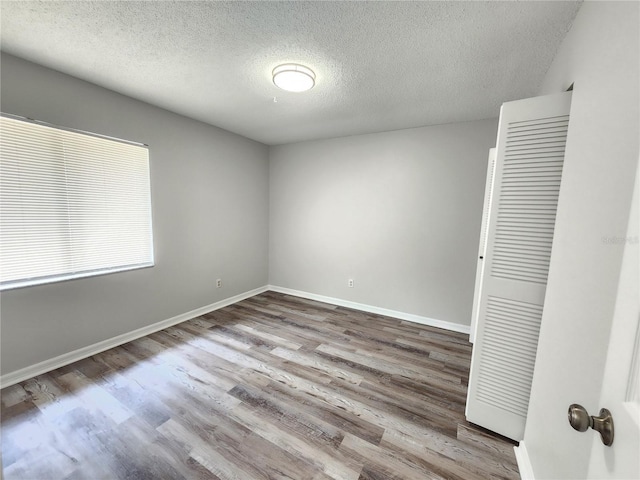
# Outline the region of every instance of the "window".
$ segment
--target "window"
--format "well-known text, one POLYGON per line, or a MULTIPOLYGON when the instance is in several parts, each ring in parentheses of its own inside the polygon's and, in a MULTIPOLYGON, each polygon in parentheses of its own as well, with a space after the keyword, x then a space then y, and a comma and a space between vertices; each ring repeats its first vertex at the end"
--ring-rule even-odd
POLYGON ((61 128, 8 115, 0 116, 0 290, 151 266, 154 264, 152 232, 148 149, 143 145, 61 128))

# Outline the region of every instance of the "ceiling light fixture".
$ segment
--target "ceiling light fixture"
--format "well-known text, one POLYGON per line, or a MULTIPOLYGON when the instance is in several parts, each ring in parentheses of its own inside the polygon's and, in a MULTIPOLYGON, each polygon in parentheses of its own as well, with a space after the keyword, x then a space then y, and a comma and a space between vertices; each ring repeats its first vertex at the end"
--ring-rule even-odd
POLYGON ((284 90, 292 92, 301 92, 309 90, 315 85, 315 74, 310 68, 297 64, 282 64, 273 69, 272 75, 274 84, 284 90))

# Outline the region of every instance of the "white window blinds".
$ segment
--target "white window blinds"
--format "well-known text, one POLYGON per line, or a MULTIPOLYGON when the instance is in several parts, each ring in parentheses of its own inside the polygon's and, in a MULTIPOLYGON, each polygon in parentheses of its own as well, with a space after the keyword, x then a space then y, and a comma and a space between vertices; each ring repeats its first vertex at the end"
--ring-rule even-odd
POLYGON ((153 265, 153 251, 148 150, 145 146, 53 127, 3 115, 0 119, 0 288, 4 289, 144 267, 153 265))

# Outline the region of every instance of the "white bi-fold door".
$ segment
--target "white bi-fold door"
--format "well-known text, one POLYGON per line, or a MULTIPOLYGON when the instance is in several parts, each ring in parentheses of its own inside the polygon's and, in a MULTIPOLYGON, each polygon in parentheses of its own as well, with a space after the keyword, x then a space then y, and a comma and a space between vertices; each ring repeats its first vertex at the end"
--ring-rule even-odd
POLYGON ((478 318, 472 360, 466 412, 469 421, 518 441, 523 437, 544 302, 569 120, 571 92, 504 103, 501 109, 496 150, 496 164, 486 242, 478 318))
POLYGON ((485 196, 478 254, 474 295, 472 310, 472 315, 469 342, 475 343, 476 332, 480 310, 480 301, 482 290, 482 283, 484 272, 484 258, 486 255, 487 241, 490 213, 496 162, 496 148, 491 148, 489 152, 485 190, 485 196))

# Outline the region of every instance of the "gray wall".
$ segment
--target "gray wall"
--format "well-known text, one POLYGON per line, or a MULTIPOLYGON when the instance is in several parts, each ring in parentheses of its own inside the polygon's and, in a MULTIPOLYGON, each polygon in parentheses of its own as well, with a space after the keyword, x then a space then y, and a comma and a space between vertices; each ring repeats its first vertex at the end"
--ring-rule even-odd
POLYGON ((152 268, 8 291, 1 294, 1 328, 2 374, 7 373, 265 285, 268 273, 268 148, 261 144, 120 95, 96 86, 2 53, 1 89, 2 111, 46 121, 55 124, 145 143, 150 146, 151 181, 156 265, 152 268), (223 288, 215 289, 215 278, 223 278, 223 288))
MULTIPOLYGON (((600 392, 616 298, 624 245, 603 240, 609 237, 625 237, 639 152, 639 11, 637 2, 584 2, 541 87, 541 94, 560 92, 575 82, 548 284, 526 428, 524 438, 536 478, 586 478, 593 435, 577 434, 567 425, 566 412, 570 403, 581 403, 591 412, 603 407, 611 408, 615 418, 615 405, 600 405, 600 392)), ((609 463, 616 452, 599 444, 598 461, 602 461, 604 447, 609 463)))
POLYGON ((497 119, 427 127, 272 147, 270 151, 270 284, 464 325, 470 324, 488 151, 496 143, 497 119), (355 288, 347 288, 348 278, 355 279, 355 288))

